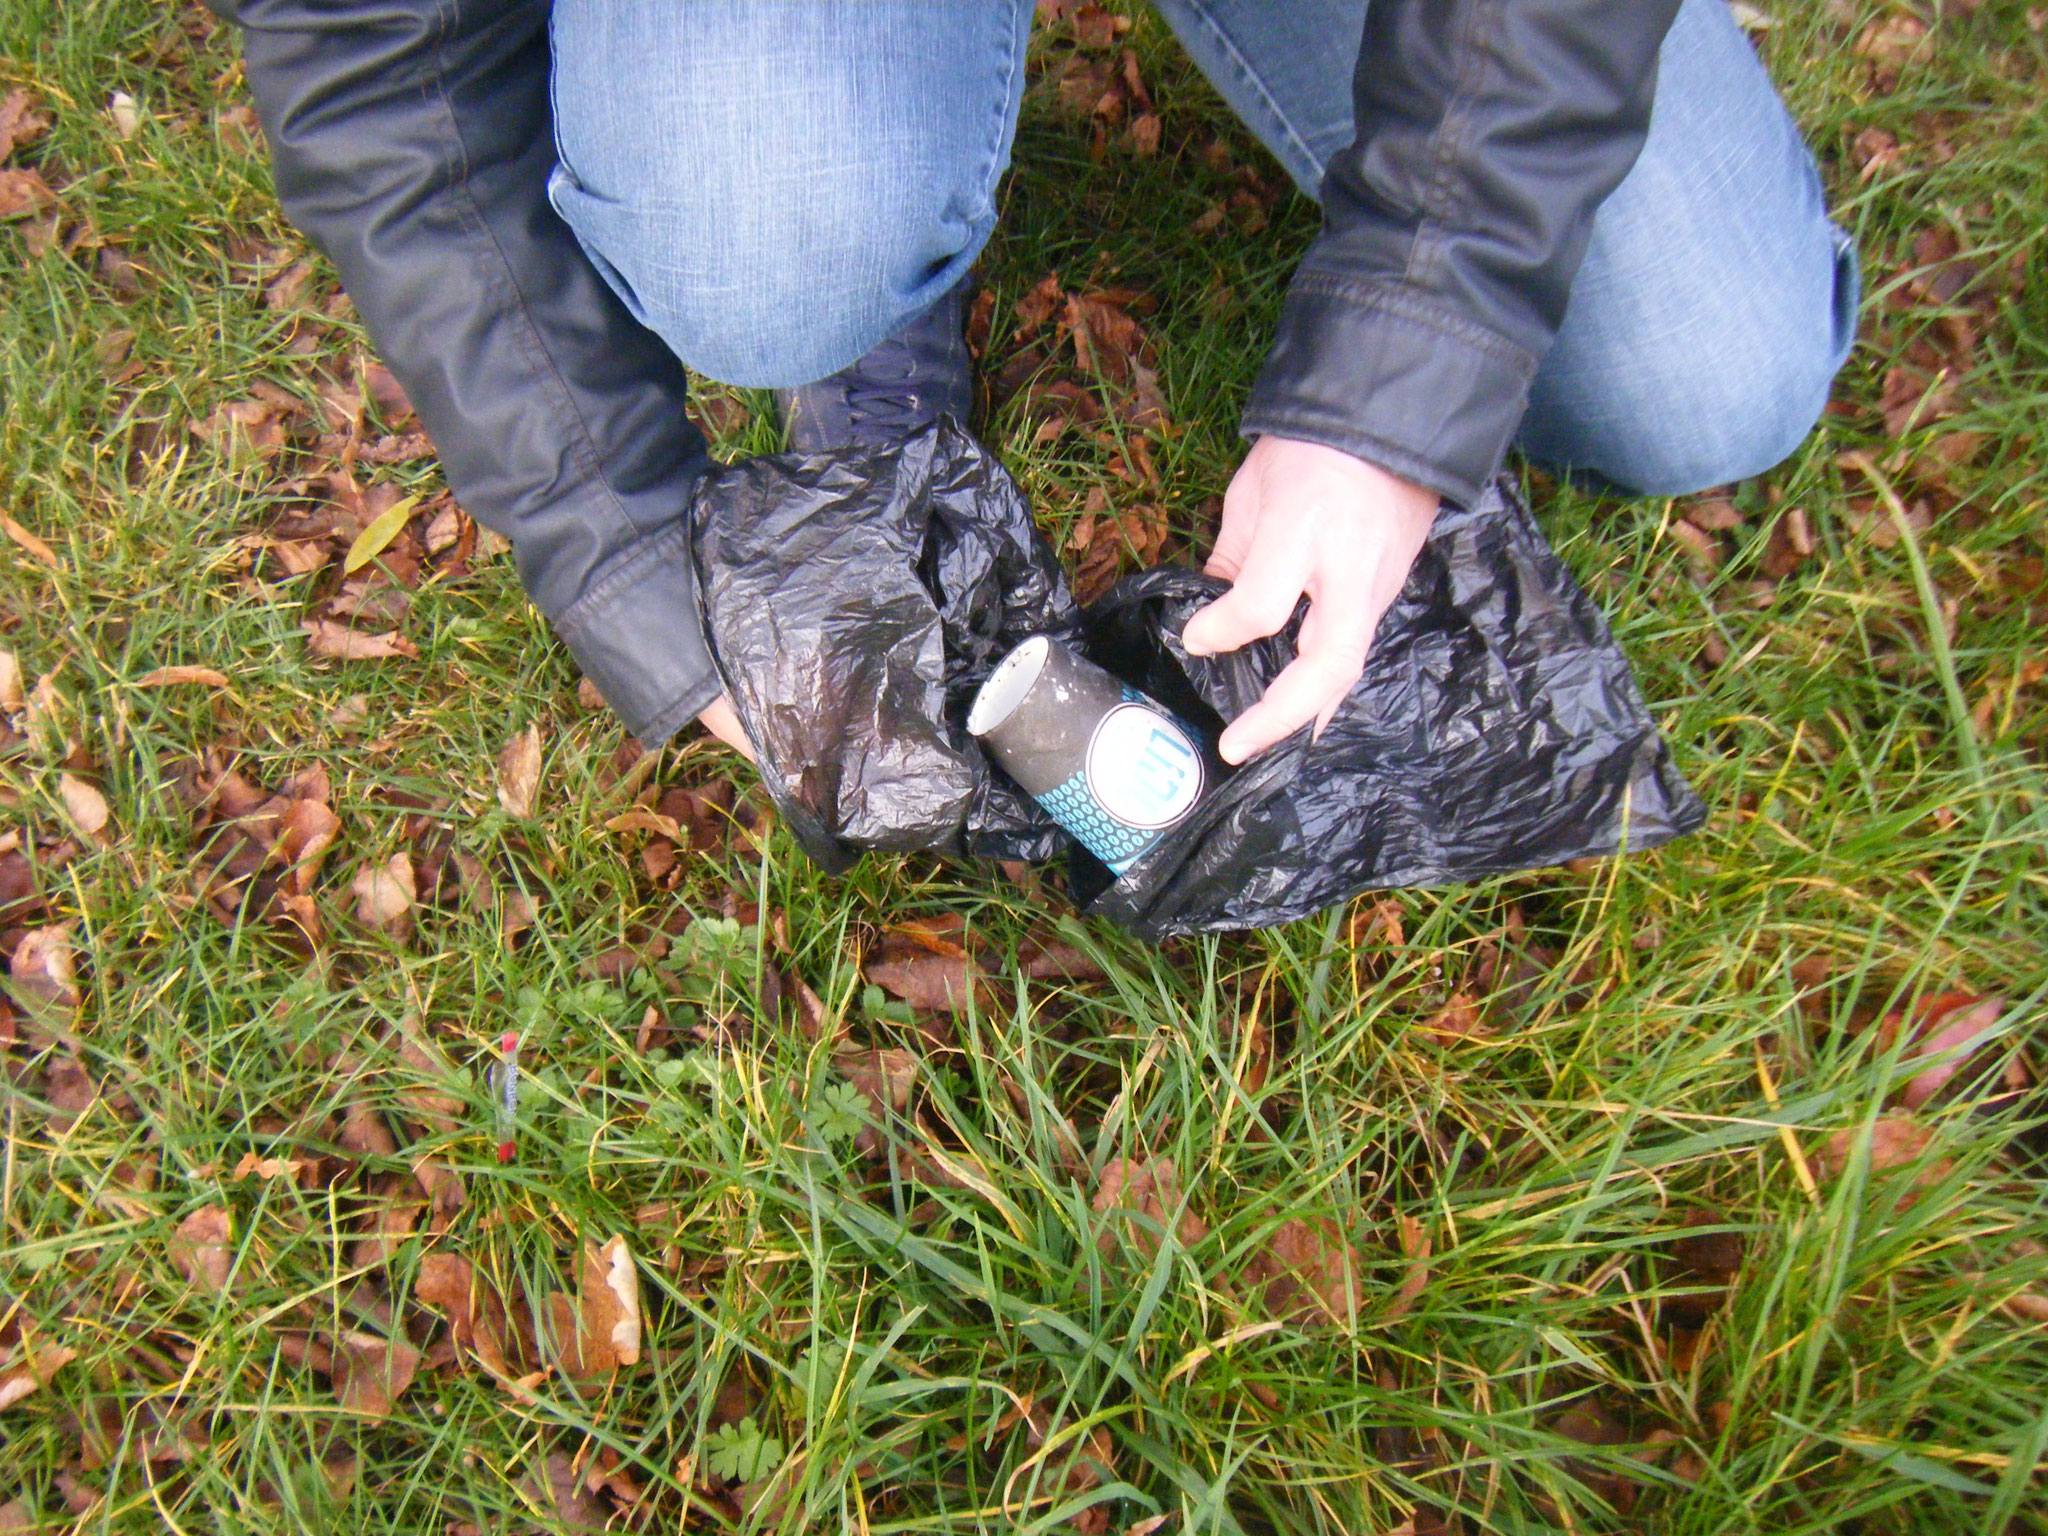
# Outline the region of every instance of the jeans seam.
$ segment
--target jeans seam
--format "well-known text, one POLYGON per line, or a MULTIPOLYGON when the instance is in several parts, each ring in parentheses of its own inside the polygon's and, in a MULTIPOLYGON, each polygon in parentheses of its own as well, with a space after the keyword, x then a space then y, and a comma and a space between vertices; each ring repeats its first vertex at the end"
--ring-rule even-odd
POLYGON ((1327 167, 1315 154, 1243 52, 1198 0, 1188 0, 1189 11, 1219 46, 1221 52, 1227 56, 1239 79, 1248 85, 1279 127, 1286 140, 1300 155, 1304 163, 1314 167, 1318 186, 1327 167))
POLYGON ((1017 95, 1017 83, 1028 47, 1019 45, 1016 36, 1016 5, 990 4, 988 13, 1000 19, 1001 34, 1008 50, 1008 69, 1001 92, 996 101, 982 162, 975 177, 985 205, 984 213, 994 208, 994 189, 996 170, 1006 126, 1014 123, 1012 104, 1017 95))

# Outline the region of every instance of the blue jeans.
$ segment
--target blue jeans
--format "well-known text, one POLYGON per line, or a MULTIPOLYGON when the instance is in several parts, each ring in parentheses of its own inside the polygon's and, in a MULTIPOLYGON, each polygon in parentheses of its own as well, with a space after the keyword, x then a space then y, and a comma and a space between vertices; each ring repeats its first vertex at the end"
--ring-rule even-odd
MULTIPOLYGON (((837 371, 921 311, 963 275, 991 233, 1022 91, 1033 0, 860 0, 555 0, 553 26, 557 166, 552 202, 629 308, 700 374, 746 386, 794 386, 837 371)), ((1532 458, 1644 493, 1675 494, 1757 473, 1790 454, 1814 424, 1853 339, 1859 280, 1851 244, 1828 220, 1814 163, 1724 0, 1685 0, 1662 52, 1653 118, 1639 162, 1599 210, 1560 334, 1536 376, 1518 442, 1532 458)), ((1350 82, 1365 0, 1156 0, 1158 9, 1213 85, 1312 197, 1326 161, 1353 137, 1350 82)))

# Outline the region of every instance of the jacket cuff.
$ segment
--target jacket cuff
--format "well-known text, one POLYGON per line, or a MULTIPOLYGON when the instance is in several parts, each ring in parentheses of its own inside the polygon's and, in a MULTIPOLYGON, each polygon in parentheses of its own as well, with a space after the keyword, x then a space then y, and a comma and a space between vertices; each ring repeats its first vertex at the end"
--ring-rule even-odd
POLYGON ((635 739, 650 747, 665 741, 721 695, 723 688, 707 648, 686 526, 680 523, 635 543, 604 567, 585 594, 553 621, 557 634, 635 739))
POLYGON ((1270 434, 1322 443, 1367 460, 1464 508, 1473 505, 1491 480, 1523 415, 1537 358, 1520 346, 1398 283, 1362 281, 1324 273, 1298 271, 1282 311, 1276 343, 1254 388, 1240 428, 1246 437, 1270 434))

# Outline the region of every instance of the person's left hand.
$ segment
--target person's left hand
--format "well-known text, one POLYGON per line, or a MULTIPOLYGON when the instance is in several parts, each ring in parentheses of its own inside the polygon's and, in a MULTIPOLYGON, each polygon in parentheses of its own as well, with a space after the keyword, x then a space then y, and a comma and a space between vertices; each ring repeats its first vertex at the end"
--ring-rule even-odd
POLYGON ((1283 629, 1304 593, 1311 605, 1299 634, 1297 657, 1270 684, 1261 700, 1228 725, 1217 746, 1226 762, 1243 762, 1313 720, 1320 732, 1358 679, 1379 620, 1398 595, 1428 535, 1438 506, 1437 495, 1336 448, 1268 435, 1257 440, 1227 489, 1219 538, 1204 569, 1233 583, 1231 590, 1187 621, 1182 644, 1194 656, 1230 651, 1283 629))

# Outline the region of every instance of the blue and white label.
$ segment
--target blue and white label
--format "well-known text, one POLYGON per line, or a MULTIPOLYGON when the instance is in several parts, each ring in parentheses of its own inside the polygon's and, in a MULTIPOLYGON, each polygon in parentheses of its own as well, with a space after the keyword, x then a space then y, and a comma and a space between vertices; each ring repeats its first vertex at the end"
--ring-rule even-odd
POLYGON ((1111 709, 1096 726, 1086 754, 1085 775, 1089 791, 1107 816, 1133 829, 1156 830, 1172 825, 1193 807, 1203 788, 1204 772, 1201 756, 1182 728, 1172 718, 1147 705, 1126 703, 1111 709))

